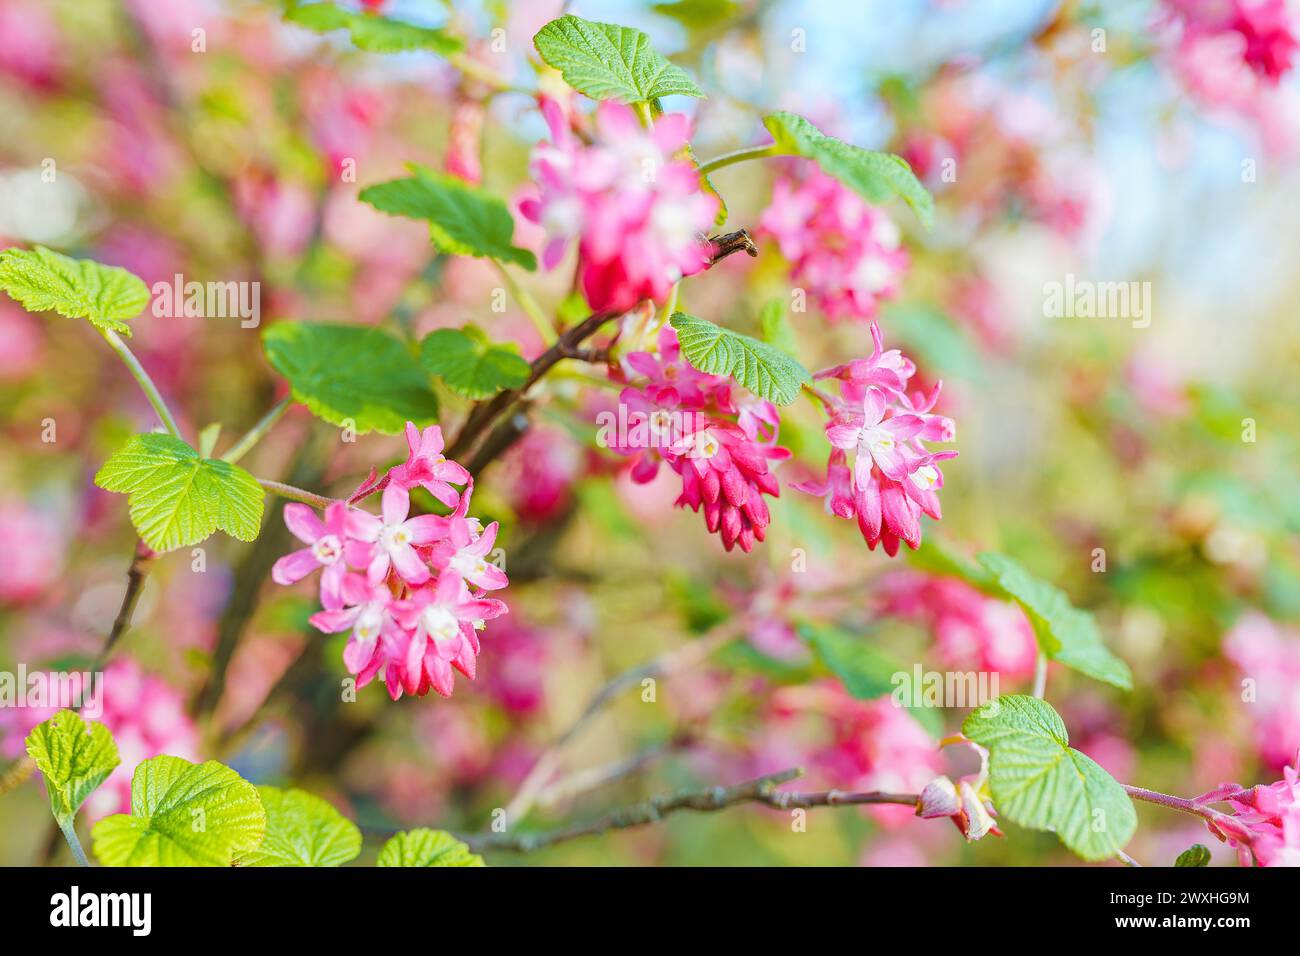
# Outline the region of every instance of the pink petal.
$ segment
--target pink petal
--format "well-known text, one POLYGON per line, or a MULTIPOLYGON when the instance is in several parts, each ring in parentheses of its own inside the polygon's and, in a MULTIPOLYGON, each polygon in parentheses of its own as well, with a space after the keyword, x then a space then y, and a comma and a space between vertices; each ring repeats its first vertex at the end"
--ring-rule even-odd
POLYGON ((283 585, 290 585, 302 579, 320 566, 311 548, 306 548, 291 553, 276 561, 272 569, 272 579, 275 583, 283 585))
POLYGON ((285 523, 292 534, 304 543, 311 544, 326 533, 326 526, 310 507, 301 503, 293 502, 285 505, 283 515, 285 523))

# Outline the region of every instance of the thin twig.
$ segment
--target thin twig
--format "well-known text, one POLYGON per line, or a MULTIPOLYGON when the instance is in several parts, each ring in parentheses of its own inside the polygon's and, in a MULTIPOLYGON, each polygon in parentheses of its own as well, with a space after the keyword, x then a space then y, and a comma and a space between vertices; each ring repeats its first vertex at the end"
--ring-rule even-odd
POLYGON ((728 787, 721 786, 661 795, 588 821, 580 822, 551 830, 520 834, 502 833, 485 833, 466 835, 462 837, 474 851, 501 850, 529 852, 573 839, 656 823, 668 815, 683 810, 702 812, 719 811, 738 804, 755 804, 779 810, 806 808, 882 804, 915 805, 919 795, 881 792, 854 792, 834 790, 805 793, 777 791, 777 786, 802 776, 803 770, 794 768, 728 787))
POLYGON ((233 464, 237 462, 262 439, 285 413, 292 403, 292 396, 286 396, 271 409, 243 436, 222 456, 223 460, 233 464))

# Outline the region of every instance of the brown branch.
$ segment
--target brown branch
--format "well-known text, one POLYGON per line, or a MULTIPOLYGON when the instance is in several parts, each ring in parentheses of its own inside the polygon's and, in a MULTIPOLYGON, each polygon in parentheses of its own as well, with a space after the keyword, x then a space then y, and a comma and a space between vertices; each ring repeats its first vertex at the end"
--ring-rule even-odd
POLYGON ((714 265, 733 254, 743 251, 753 258, 758 256, 758 248, 747 229, 742 229, 735 232, 710 237, 708 241, 712 247, 711 251, 710 266, 714 265))
POLYGON ((520 834, 484 833, 461 836, 474 851, 495 850, 529 852, 573 839, 656 823, 668 815, 683 810, 702 812, 719 811, 738 804, 755 804, 779 810, 805 808, 880 804, 915 805, 919 795, 878 792, 852 792, 835 790, 805 793, 777 791, 777 786, 802 776, 803 770, 795 768, 728 787, 716 787, 660 795, 628 807, 612 811, 600 817, 551 830, 520 834))

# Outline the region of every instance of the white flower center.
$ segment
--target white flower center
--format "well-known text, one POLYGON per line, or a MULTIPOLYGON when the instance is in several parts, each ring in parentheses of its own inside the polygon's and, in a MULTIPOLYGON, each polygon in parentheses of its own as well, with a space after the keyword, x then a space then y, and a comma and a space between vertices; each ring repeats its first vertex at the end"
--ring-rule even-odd
POLYGON ((863 446, 875 457, 878 453, 891 451, 895 447, 896 442, 893 436, 888 430, 878 427, 872 427, 862 429, 859 441, 861 446, 863 446))
POLYGON ((488 562, 481 557, 460 550, 449 560, 449 567, 462 577, 470 579, 477 577, 485 573, 488 567, 488 562))
POLYGON ((939 474, 938 469, 933 466, 927 465, 919 468, 910 476, 914 484, 923 491, 927 491, 931 490, 937 486, 939 479, 939 474))
POLYGON ((459 623, 455 616, 447 609, 441 605, 431 604, 424 609, 420 616, 420 625, 429 637, 436 642, 446 642, 459 634, 459 623))
POLYGON ((367 606, 358 619, 354 630, 357 637, 366 642, 376 639, 379 635, 382 627, 383 617, 383 611, 377 606, 372 604, 367 606))
POLYGON ((402 525, 386 526, 381 532, 379 540, 382 546, 389 551, 408 545, 411 541, 411 533, 402 525))
POLYGON ((336 562, 342 554, 343 547, 339 538, 331 533, 319 538, 312 546, 313 555, 321 565, 330 565, 336 562))
POLYGON ((720 446, 719 440, 708 431, 696 433, 694 442, 695 448, 695 457, 710 459, 718 453, 720 446))

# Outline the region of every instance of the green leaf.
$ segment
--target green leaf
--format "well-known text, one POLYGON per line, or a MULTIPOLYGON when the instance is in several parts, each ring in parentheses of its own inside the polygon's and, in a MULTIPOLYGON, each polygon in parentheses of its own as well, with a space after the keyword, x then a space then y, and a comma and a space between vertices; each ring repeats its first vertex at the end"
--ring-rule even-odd
POLYGON ((788 354, 797 353, 797 340, 793 326, 788 317, 785 298, 778 297, 770 300, 764 304, 760 311, 759 318, 760 328, 763 341, 788 354))
POLYGON ((742 9, 734 0, 675 0, 675 2, 656 3, 651 7, 654 11, 677 21, 687 28, 695 30, 708 30, 722 26, 742 9))
POLYGON ((1024 609, 1032 624, 1040 647, 1047 656, 1098 680, 1126 690, 1132 690, 1132 675, 1127 665, 1106 648, 1092 614, 1073 607, 1063 591, 1031 574, 1015 560, 1001 554, 981 553, 977 557, 981 565, 993 576, 995 585, 1024 609))
POLYGON ((411 164, 412 176, 372 185, 362 190, 358 198, 383 212, 427 221, 430 225, 431 240, 440 251, 450 254, 492 258, 504 262, 513 262, 530 271, 536 270, 536 259, 532 251, 513 246, 514 220, 505 202, 486 191, 454 176, 411 164))
POLYGON ((105 780, 120 763, 119 753, 108 727, 98 723, 87 724, 74 710, 63 710, 32 729, 26 739, 26 751, 44 777, 53 815, 62 824, 69 823, 86 798, 105 780))
POLYGON ((576 90, 596 100, 613 99, 628 103, 652 100, 672 94, 700 97, 704 95, 687 73, 651 48, 646 34, 634 28, 588 21, 572 15, 566 15, 545 25, 534 38, 534 44, 543 61, 561 72, 565 81, 576 90))
POLYGON ((678 336, 684 355, 693 367, 708 374, 729 376, 756 395, 782 405, 790 404, 797 398, 803 384, 812 380, 808 371, 788 354, 760 340, 731 331, 689 314, 678 312, 672 315, 670 321, 678 336))
POLYGON ((375 865, 381 867, 480 867, 485 865, 481 857, 470 852, 469 847, 444 831, 421 828, 399 833, 387 841, 381 849, 375 865))
POLYGON ((125 322, 140 314, 149 303, 149 289, 141 279, 124 269, 102 265, 91 260, 73 259, 37 245, 32 251, 15 248, 0 251, 0 287, 31 312, 54 311, 67 318, 86 318, 97 328, 130 337, 131 331, 125 322))
POLYGON ((894 689, 894 676, 902 671, 900 665, 865 640, 836 627, 805 622, 798 626, 798 633, 825 665, 839 678, 850 695, 858 699, 871 700, 888 694, 894 689))
POLYGON ((236 859, 257 849, 265 832, 266 816, 256 789, 233 770, 213 760, 197 765, 173 756, 159 756, 142 762, 134 771, 131 815, 117 814, 99 821, 92 830, 94 852, 104 866, 229 866, 236 859))
POLYGON ((402 342, 382 330, 371 327, 326 323, 279 322, 263 331, 263 344, 270 364, 292 384, 294 399, 308 406, 312 413, 336 426, 355 428, 358 433, 377 431, 387 434, 399 434, 408 420, 422 426, 436 421, 438 406, 425 370, 402 342))
POLYGON ((394 53, 428 49, 441 55, 450 55, 462 49, 464 42, 441 29, 431 28, 400 21, 377 14, 349 10, 328 2, 319 2, 292 7, 285 12, 284 19, 319 33, 326 33, 341 29, 348 29, 354 45, 363 50, 379 53, 394 53))
POLYGON ((526 382, 531 372, 531 366, 514 348, 489 341, 482 331, 472 325, 463 329, 443 328, 431 332, 421 343, 421 359, 428 370, 442 377, 447 386, 464 397, 479 400, 491 397, 501 390, 518 388, 526 382))
POLYGON ((1205 867, 1209 865, 1211 858, 1211 852, 1205 845, 1197 843, 1178 855, 1174 867, 1181 868, 1188 868, 1205 867))
POLYGON ((940 534, 933 532, 927 534, 918 549, 907 553, 908 563, 922 571, 941 576, 956 577, 992 596, 1004 598, 1005 594, 992 577, 983 567, 971 561, 940 534))
POLYGON ((150 433, 133 436, 107 461, 95 476, 95 483, 108 491, 129 494, 129 516, 140 537, 155 551, 164 552, 199 543, 219 529, 241 540, 252 541, 259 535, 265 493, 254 477, 242 468, 224 461, 204 458, 184 441, 167 434, 150 433))
POLYGON ((1065 845, 1085 860, 1096 861, 1112 858, 1131 838, 1137 823, 1134 805, 1122 786, 1090 758, 1069 746, 1068 732, 1056 711, 1043 700, 1021 695, 1004 695, 969 715, 962 726, 964 735, 990 750, 989 782, 995 807, 1003 817, 1028 828, 1055 832, 1065 845))
POLYGON ((254 867, 336 867, 351 861, 361 853, 362 839, 359 829, 326 800, 300 789, 284 790, 268 786, 258 786, 257 791, 266 814, 266 830, 264 839, 257 849, 240 857, 238 865, 254 867))
POLYGON ((902 158, 892 154, 863 149, 824 134, 805 118, 788 112, 778 112, 765 117, 764 124, 773 137, 778 154, 796 155, 815 160, 823 171, 839 180, 871 203, 881 203, 896 195, 903 198, 928 230, 933 223, 933 199, 902 158))

